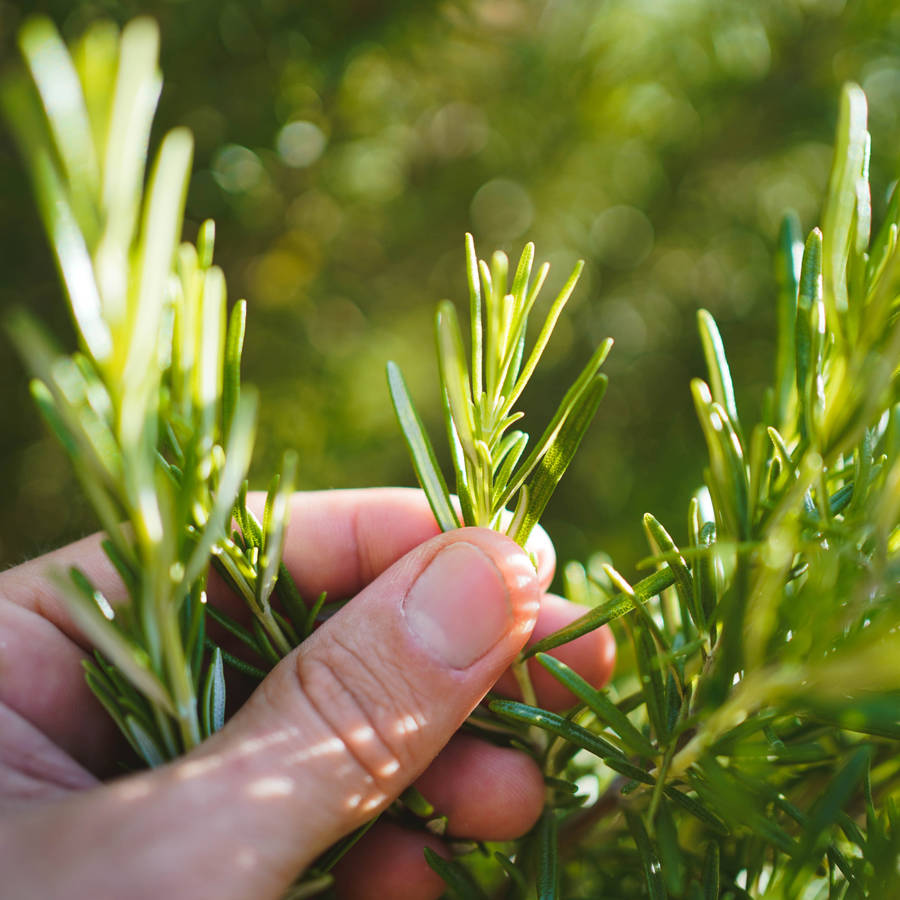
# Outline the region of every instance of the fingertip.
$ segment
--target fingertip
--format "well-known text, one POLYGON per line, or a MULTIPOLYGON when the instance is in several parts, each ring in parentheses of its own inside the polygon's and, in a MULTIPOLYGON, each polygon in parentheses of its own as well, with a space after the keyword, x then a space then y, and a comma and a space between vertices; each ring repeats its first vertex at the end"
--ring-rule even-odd
POLYGON ((539 617, 543 592, 539 574, 536 570, 529 554, 509 537, 485 528, 468 527, 447 534, 450 539, 473 543, 489 557, 501 575, 506 586, 513 623, 513 633, 521 637, 522 646, 533 631, 539 617))
POLYGON ((539 524, 534 527, 526 543, 526 550, 533 555, 537 563, 538 580, 543 590, 547 590, 552 582, 555 573, 556 563, 555 549, 547 532, 539 524))
POLYGON ((334 868, 335 896, 340 900, 436 900, 447 890, 444 881, 427 863, 424 857, 424 848, 428 847, 446 859, 450 855, 440 839, 424 832, 412 831, 388 822, 379 822, 348 853, 334 868))

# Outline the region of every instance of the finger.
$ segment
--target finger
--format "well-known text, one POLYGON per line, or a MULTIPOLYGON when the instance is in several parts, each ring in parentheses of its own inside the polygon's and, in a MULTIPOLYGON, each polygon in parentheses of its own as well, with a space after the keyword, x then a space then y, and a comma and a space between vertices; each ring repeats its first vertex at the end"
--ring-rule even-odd
MULTIPOLYGON (((613 672, 616 655, 615 640, 609 626, 604 626, 556 648, 548 654, 565 663, 593 686, 598 688, 607 683, 613 672)), ((537 622, 528 642, 529 646, 560 629, 584 614, 585 608, 551 594, 543 597, 537 622)), ((526 665, 540 705, 548 710, 563 710, 577 702, 577 698, 557 680, 535 659, 530 659, 526 665)), ((511 671, 506 671, 497 682, 496 691, 514 699, 522 699, 519 685, 511 671)))
MULTIPOLYGON (((495 746, 472 736, 457 734, 416 782, 415 786, 434 807, 436 813, 447 816, 447 835, 479 840, 504 841, 515 839, 525 833, 535 824, 543 809, 544 783, 540 770, 532 758, 520 751, 495 746)), ((414 900, 430 900, 439 896, 446 887, 440 879, 435 882, 422 854, 424 845, 436 849, 437 839, 424 833, 411 831, 387 822, 378 822, 347 854, 335 870, 338 897, 342 900, 361 900, 395 896, 398 885, 406 885, 407 894, 396 894, 414 900)))
POLYGON ((82 664, 86 657, 83 651, 48 621, 35 613, 0 598, 0 702, 26 720, 66 753, 96 775, 111 772, 114 759, 127 752, 114 724, 86 683, 82 664))
MULTIPOLYGON (((479 840, 503 841, 515 839, 525 833, 535 824, 543 809, 544 783, 540 769, 532 758, 521 751, 495 746, 472 736, 457 734, 415 782, 415 786, 435 808, 435 814, 447 816, 447 835, 479 840)), ((435 847, 436 839, 420 832, 413 832, 391 823, 378 822, 347 854, 335 870, 339 900, 393 897, 396 884, 406 884, 410 900, 428 900, 439 896, 445 887, 441 881, 433 882, 430 869, 422 857, 422 846, 435 847)))
POLYGON ((537 822, 543 808, 544 782, 540 769, 532 758, 522 751, 497 746, 469 735, 457 734, 415 782, 416 787, 435 808, 436 815, 447 815, 447 834, 468 839, 498 841, 513 840, 526 832, 537 822))
POLYGON ((336 897, 340 900, 435 900, 444 894, 446 885, 441 877, 428 866, 423 851, 426 846, 445 857, 449 854, 440 839, 422 832, 409 830, 389 822, 379 822, 365 837, 334 869, 336 897))
POLYGON ((64 796, 74 790, 79 790, 94 786, 96 779, 25 719, 0 702, 0 814, 6 814, 38 802, 47 802, 64 796))
MULTIPOLYGON (((354 595, 415 547, 438 534, 439 530, 424 493, 419 490, 398 487, 298 493, 293 496, 284 554, 284 560, 304 597, 315 598, 324 590, 335 599, 354 595)), ((536 528, 527 548, 537 556, 539 584, 546 590, 553 576, 556 561, 553 546, 544 529, 536 528)))

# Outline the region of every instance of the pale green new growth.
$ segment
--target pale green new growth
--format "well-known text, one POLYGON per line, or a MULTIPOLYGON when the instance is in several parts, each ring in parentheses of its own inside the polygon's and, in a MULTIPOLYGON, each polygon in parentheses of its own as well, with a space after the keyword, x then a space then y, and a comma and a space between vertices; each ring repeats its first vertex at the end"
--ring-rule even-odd
MULTIPOLYGON (((446 429, 453 462, 456 490, 464 524, 503 530, 523 546, 574 455, 596 411, 607 384, 606 376, 598 373, 613 342, 607 339, 598 349, 563 400, 532 452, 519 464, 529 439, 525 431, 509 430, 524 414, 513 409, 539 362, 556 323, 577 282, 583 265, 580 261, 553 303, 529 354, 525 358, 526 332, 530 313, 550 267, 544 263, 531 283, 534 244, 525 245, 508 293, 508 260, 504 253, 494 253, 490 266, 476 257, 472 235, 466 235, 466 256, 470 298, 471 342, 471 369, 467 366, 462 335, 455 308, 448 300, 439 304, 436 315, 436 339, 446 429), (510 519, 506 513, 510 504, 515 509, 510 519)), ((425 430, 413 406, 398 366, 388 363, 388 381, 393 403, 421 484, 443 531, 461 525, 425 430)))
POLYGON ((3 84, 2 104, 30 168, 41 211, 68 297, 81 348, 71 356, 61 353, 28 314, 17 312, 9 320, 10 331, 36 377, 31 388, 41 411, 67 450, 107 537, 104 547, 128 590, 127 602, 114 608, 77 570, 56 573, 73 617, 99 651, 96 660, 86 664, 88 682, 141 757, 154 766, 190 748, 223 724, 224 708, 223 658, 241 664, 206 637, 206 576, 213 556, 255 614, 253 635, 242 628, 251 649, 273 663, 306 633, 306 607, 294 600, 296 627, 273 611, 269 600, 277 582, 295 460, 289 455, 270 493, 262 529, 247 509, 245 479, 251 456, 257 407, 255 393, 240 390, 240 359, 246 304, 239 302, 227 322, 225 275, 212 263, 214 223, 201 226, 197 247, 179 241, 192 152, 192 137, 179 128, 164 137, 144 190, 150 128, 162 82, 157 68, 158 34, 154 22, 138 18, 121 32, 103 22, 87 32, 71 57, 50 21, 37 17, 23 27, 19 41, 28 74, 11 75, 3 84), (241 532, 228 536, 232 516, 241 523, 241 532))

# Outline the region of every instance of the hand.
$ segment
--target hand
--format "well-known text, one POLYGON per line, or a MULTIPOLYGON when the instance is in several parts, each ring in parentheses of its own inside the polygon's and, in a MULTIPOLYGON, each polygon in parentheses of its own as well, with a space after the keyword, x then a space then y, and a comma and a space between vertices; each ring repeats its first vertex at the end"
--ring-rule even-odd
MULTIPOLYGON (((514 682, 503 672, 524 644, 560 627, 578 615, 579 609, 544 592, 553 574, 553 551, 545 537, 537 543, 538 571, 510 539, 479 528, 439 534, 421 492, 387 489, 296 495, 284 558, 304 595, 353 596, 353 600, 275 668, 220 732, 191 753, 165 766, 103 783, 125 751, 113 724, 85 685, 80 663, 89 648, 45 577, 48 566, 78 565, 111 600, 123 593, 94 536, 0 575, 0 860, 5 896, 29 898, 277 898, 299 872, 335 841, 379 812, 413 781, 448 822, 448 834, 489 840, 514 838, 532 826, 541 810, 543 787, 540 771, 527 755, 454 733, 494 682, 514 695, 514 682)), ((440 896, 443 882, 423 862, 423 845, 447 855, 441 839, 380 821, 337 867, 338 897, 426 900, 440 896)), ((603 629, 561 648, 558 655, 597 685, 607 680, 614 658, 613 638, 603 629)), ((540 701, 552 708, 566 707, 573 700, 540 666, 533 673, 540 701)), ((228 602, 222 586, 211 579, 212 602, 228 602)))

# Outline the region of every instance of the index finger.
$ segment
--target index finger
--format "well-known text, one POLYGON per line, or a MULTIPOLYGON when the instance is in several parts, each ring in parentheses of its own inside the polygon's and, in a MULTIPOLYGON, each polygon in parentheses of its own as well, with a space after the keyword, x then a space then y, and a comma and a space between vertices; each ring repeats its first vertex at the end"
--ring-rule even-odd
MULTIPOLYGON (((409 488, 372 488, 299 493, 293 496, 283 559, 302 594, 306 599, 315 597, 323 591, 336 598, 350 597, 366 586, 408 552, 440 532, 423 491, 409 488)), ((552 579, 555 567, 555 554, 549 538, 538 526, 527 546, 535 555, 540 586, 546 591, 552 579)))

